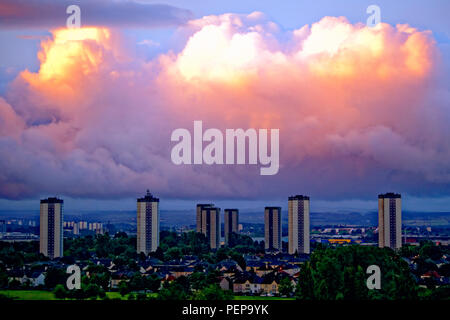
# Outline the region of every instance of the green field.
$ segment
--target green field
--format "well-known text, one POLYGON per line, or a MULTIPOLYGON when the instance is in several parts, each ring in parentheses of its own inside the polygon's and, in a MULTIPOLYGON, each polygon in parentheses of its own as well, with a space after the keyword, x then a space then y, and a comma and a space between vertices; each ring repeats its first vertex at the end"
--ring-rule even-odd
MULTIPOLYGON (((35 290, 0 290, 0 295, 4 295, 10 298, 21 300, 60 300, 55 297, 53 293, 49 291, 35 290)), ((128 296, 122 297, 119 292, 105 292, 109 299, 122 299, 126 300, 128 296)), ((147 294, 150 296, 151 294, 147 294)))
POLYGON ((57 300, 52 292, 47 291, 29 290, 0 290, 0 294, 2 294, 10 298, 13 298, 19 300, 57 300))
POLYGON ((235 295, 234 300, 295 300, 294 298, 278 297, 257 296, 256 296, 236 296, 235 295))
MULTIPOLYGON (((4 295, 11 298, 18 300, 58 300, 52 292, 39 290, 0 290, 0 295, 4 295)), ((234 299, 237 300, 294 300, 294 298, 273 297, 255 296, 235 296, 234 299)), ((118 299, 127 300, 128 296, 122 297, 119 292, 105 292, 109 299, 118 299)), ((149 293, 148 296, 156 294, 149 293)))

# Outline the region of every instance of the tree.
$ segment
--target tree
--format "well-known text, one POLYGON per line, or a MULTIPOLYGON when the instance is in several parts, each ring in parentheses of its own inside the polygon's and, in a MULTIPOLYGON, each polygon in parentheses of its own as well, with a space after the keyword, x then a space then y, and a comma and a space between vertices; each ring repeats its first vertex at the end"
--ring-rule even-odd
POLYGON ((130 291, 129 287, 128 286, 127 282, 122 280, 122 281, 119 282, 119 287, 118 285, 119 292, 122 297, 129 293, 130 291))
POLYGON ((389 248, 366 247, 360 246, 350 246, 334 248, 328 248, 319 245, 311 255, 310 262, 303 265, 300 274, 296 295, 298 299, 336 300, 341 299, 359 300, 364 299, 414 299, 418 297, 416 284, 410 272, 407 264, 396 252, 389 248), (378 265, 381 270, 381 289, 368 290, 366 283, 367 277, 366 271, 369 265, 378 265))
POLYGON ((296 294, 296 298, 299 299, 312 300, 314 297, 314 280, 312 274, 312 269, 310 263, 311 262, 307 262, 301 266, 300 275, 299 280, 297 286, 296 294))
POLYGON ((439 260, 442 256, 441 246, 435 245, 432 241, 422 242, 419 251, 419 255, 425 259, 429 258, 433 260, 439 260))
POLYGON ((145 280, 138 271, 136 274, 135 272, 127 285, 130 291, 140 291, 145 289, 145 280))
POLYGON ((291 281, 287 276, 280 281, 278 288, 278 291, 283 295, 288 296, 292 293, 293 289, 293 285, 291 281))
POLYGON ((54 290, 53 291, 54 294, 57 299, 63 299, 67 296, 67 292, 65 288, 62 284, 57 284, 59 285, 56 285, 54 290))
POLYGON ((19 289, 21 284, 18 280, 14 279, 10 279, 9 283, 8 284, 8 288, 11 289, 19 289))
POLYGON ((190 293, 190 284, 189 279, 185 276, 181 276, 177 278, 174 282, 178 284, 182 287, 183 291, 185 291, 187 295, 188 294, 190 293))
POLYGON ((178 247, 170 247, 166 252, 165 256, 165 260, 169 260, 180 259, 182 256, 182 252, 180 248, 178 247))
POLYGON ((230 300, 233 298, 233 294, 229 291, 225 291, 221 289, 219 285, 215 284, 211 284, 205 288, 196 292, 195 293, 193 297, 194 300, 206 300, 210 301, 221 300, 230 300))
MULTIPOLYGON (((83 289, 85 296, 85 298, 95 298, 102 295, 101 292, 102 292, 101 288, 98 285, 91 283, 84 287, 83 289)), ((104 295, 104 290, 103 293, 104 295)))
POLYGON ((146 290, 150 290, 152 292, 156 292, 159 290, 161 283, 161 279, 155 274, 151 274, 151 275, 146 277, 144 281, 145 281, 145 288, 146 290))
POLYGON ((205 287, 207 285, 206 278, 206 274, 203 272, 194 272, 189 276, 189 280, 191 285, 191 288, 194 290, 198 290, 205 287))
POLYGON ((163 261, 164 259, 164 252, 161 248, 161 247, 158 246, 158 247, 155 252, 150 252, 149 255, 150 256, 159 260, 163 261))
POLYGON ((44 280, 46 288, 52 289, 56 287, 56 285, 61 284, 65 284, 67 279, 67 275, 65 271, 65 270, 53 267, 49 267, 46 273, 45 280, 44 280))
POLYGON ((170 282, 172 283, 165 284, 164 288, 160 290, 160 291, 157 297, 158 300, 187 300, 188 296, 181 285, 175 282, 170 282))

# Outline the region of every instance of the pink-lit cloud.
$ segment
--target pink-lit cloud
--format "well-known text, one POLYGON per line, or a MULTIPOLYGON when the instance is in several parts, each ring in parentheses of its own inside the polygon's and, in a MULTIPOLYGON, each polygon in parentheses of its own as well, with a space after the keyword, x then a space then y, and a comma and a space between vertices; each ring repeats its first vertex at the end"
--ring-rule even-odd
POLYGON ((23 71, 11 85, 0 103, 0 193, 2 197, 17 198, 54 193, 87 197, 115 197, 136 195, 149 188, 162 197, 189 198, 226 198, 283 197, 295 193, 304 193, 321 198, 344 198, 371 197, 378 192, 390 190, 424 196, 448 194, 450 188, 449 95, 438 75, 441 63, 432 34, 406 25, 391 26, 383 23, 374 28, 351 24, 344 18, 326 17, 314 24, 287 32, 257 11, 249 15, 224 14, 192 21, 179 32, 187 37, 183 49, 177 53, 169 52, 147 62, 133 55, 129 42, 114 29, 98 28, 53 31, 53 38, 43 41, 39 57, 41 65, 38 73, 23 71), (259 176, 259 166, 177 166, 172 164, 170 134, 176 128, 192 129, 193 120, 202 120, 206 128, 280 128, 280 172, 275 176, 259 176))

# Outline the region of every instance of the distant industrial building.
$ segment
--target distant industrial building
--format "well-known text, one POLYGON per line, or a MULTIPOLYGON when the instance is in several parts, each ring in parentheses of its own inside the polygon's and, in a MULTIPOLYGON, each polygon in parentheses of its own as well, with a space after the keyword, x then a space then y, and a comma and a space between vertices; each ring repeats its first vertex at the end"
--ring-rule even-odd
POLYGON ((281 207, 265 207, 265 211, 264 215, 265 219, 265 251, 282 251, 281 232, 282 234, 281 227, 281 207))
POLYGON ((152 196, 148 189, 145 197, 137 199, 137 252, 140 253, 142 252, 147 255, 148 253, 156 251, 159 245, 160 218, 159 209, 159 199, 152 196))
POLYGON ((54 197, 52 198, 44 199, 40 201, 40 253, 52 259, 63 256, 63 200, 54 197))
POLYGON ((401 201, 401 194, 387 193, 378 195, 378 227, 379 247, 389 247, 393 249, 401 248, 402 244, 401 238, 402 234, 401 201))
POLYGON ((239 231, 239 210, 237 209, 225 209, 224 212, 224 228, 225 244, 228 245, 232 233, 238 233, 239 231))
POLYGON ((310 200, 309 196, 297 195, 288 198, 288 250, 289 254, 301 253, 310 254, 310 200))

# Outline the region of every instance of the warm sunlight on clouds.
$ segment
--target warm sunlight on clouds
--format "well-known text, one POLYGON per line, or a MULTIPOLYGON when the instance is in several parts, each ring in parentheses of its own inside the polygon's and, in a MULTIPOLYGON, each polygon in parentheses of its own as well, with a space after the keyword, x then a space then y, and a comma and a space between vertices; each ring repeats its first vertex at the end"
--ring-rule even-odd
MULTIPOLYGON (((76 68, 80 68, 83 75, 87 75, 92 72, 95 72, 97 68, 102 62, 102 56, 101 52, 95 52, 89 49, 90 40, 96 44, 103 43, 107 43, 111 33, 106 29, 92 28, 80 28, 78 29, 64 29, 56 30, 53 34, 55 39, 43 43, 43 51, 39 56, 41 63, 41 67, 39 73, 43 80, 63 78, 74 72, 76 68)), ((112 49, 107 46, 105 49, 112 49)))
POLYGON ((299 190, 325 197, 353 197, 374 194, 387 187, 428 195, 447 192, 450 180, 450 157, 448 97, 441 94, 443 86, 432 77, 439 66, 433 34, 404 25, 393 26, 383 23, 374 28, 349 23, 344 17, 326 17, 313 24, 286 31, 259 12, 248 15, 228 14, 204 17, 190 22, 183 32, 188 34, 180 51, 167 53, 149 61, 137 57, 124 48, 117 30, 101 28, 55 30, 51 39, 43 41, 39 57, 41 64, 38 72, 23 71, 11 85, 4 99, 0 100, 0 153, 0 170, 9 174, 0 174, 1 196, 12 198, 54 191, 74 196, 110 197, 134 194, 150 187, 162 196, 176 194, 181 197, 252 197, 270 194, 279 195, 299 190), (170 159, 170 133, 177 128, 191 128, 193 120, 203 120, 205 127, 224 128, 280 128, 280 174, 265 180, 258 175, 256 167, 174 166, 170 159))

